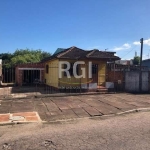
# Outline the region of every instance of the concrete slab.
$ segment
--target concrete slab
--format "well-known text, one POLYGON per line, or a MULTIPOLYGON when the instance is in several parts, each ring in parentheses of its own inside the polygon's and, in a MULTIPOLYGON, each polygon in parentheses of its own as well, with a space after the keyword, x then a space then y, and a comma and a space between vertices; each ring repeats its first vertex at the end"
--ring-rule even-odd
POLYGON ((128 104, 135 105, 137 107, 143 107, 147 106, 150 107, 150 103, 143 102, 139 102, 133 101, 132 102, 128 102, 128 104))
POLYGON ((61 120, 65 120, 66 119, 64 114, 61 114, 57 115, 49 115, 47 116, 47 120, 45 121, 52 121, 61 120))
POLYGON ((54 102, 58 107, 58 108, 62 110, 65 109, 70 109, 70 107, 66 101, 55 100, 54 102))
POLYGON ((9 120, 9 114, 0 114, 0 123, 4 122, 8 122, 9 120))
POLYGON ((38 112, 38 113, 43 121, 52 121, 76 118, 83 117, 88 117, 100 115, 105 115, 121 113, 130 110, 141 108, 149 108, 150 106, 150 100, 149 95, 143 95, 123 94, 103 94, 99 95, 83 95, 79 96, 57 97, 50 97, 30 99, 20 99, 4 100, 0 100, 0 114, 7 115, 2 117, 4 121, 8 119, 7 114, 22 115, 25 116, 27 121, 31 121, 31 122, 36 120, 36 116, 26 113, 29 112, 38 112), (18 112, 21 112, 21 114, 18 114, 18 112))
POLYGON ((74 111, 70 109, 66 110, 68 109, 62 111, 62 112, 65 116, 66 119, 71 119, 79 117, 74 113, 74 111))
POLYGON ((90 117, 90 116, 84 109, 80 108, 75 108, 71 109, 73 110, 75 114, 79 117, 90 117))
POLYGON ((103 114, 101 113, 96 109, 93 107, 89 107, 91 106, 87 107, 82 108, 91 116, 101 116, 103 114))
POLYGON ((21 112, 17 113, 13 113, 5 114, 0 114, 0 124, 6 123, 5 124, 9 123, 22 122, 22 123, 25 122, 39 122, 41 121, 40 117, 37 112, 21 112))
MULTIPOLYGON (((113 106, 106 103, 101 102, 100 106, 97 106, 100 108, 104 108, 108 110, 105 110, 101 111, 105 113, 103 114, 110 114, 114 113, 114 114, 122 112, 121 109, 119 109, 113 106)), ((97 107, 96 107, 96 108, 97 108, 97 107)))
POLYGON ((45 99, 47 100, 44 99, 42 100, 45 105, 49 111, 59 111, 59 109, 57 105, 52 101, 49 99, 50 100, 45 99))
POLYGON ((0 109, 0 114, 1 114, 5 113, 3 114, 8 113, 10 112, 10 108, 12 107, 2 106, 1 104, 0 109))
POLYGON ((37 112, 18 112, 20 113, 15 113, 11 114, 12 117, 19 116, 20 116, 24 117, 24 121, 28 122, 28 121, 32 122, 36 122, 41 121, 41 120, 37 112))
POLYGON ((103 99, 104 100, 101 99, 100 101, 104 103, 108 104, 119 109, 123 110, 124 111, 132 109, 136 109, 137 107, 134 105, 129 104, 122 102, 122 103, 118 101, 113 99, 113 97, 111 100, 107 98, 103 99))

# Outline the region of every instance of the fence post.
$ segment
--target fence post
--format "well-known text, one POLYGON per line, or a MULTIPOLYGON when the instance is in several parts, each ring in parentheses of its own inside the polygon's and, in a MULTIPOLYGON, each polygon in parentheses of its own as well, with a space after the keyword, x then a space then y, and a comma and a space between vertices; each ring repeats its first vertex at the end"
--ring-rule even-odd
POLYGON ((115 87, 116 89, 115 82, 115 60, 114 62, 114 94, 116 91, 115 87))
POLYGON ((148 71, 148 93, 150 93, 150 71, 148 71))

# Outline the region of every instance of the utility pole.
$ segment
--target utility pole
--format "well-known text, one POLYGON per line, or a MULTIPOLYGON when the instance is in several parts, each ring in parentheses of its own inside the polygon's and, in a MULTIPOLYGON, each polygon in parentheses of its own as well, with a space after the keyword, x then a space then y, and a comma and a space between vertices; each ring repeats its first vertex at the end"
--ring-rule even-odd
POLYGON ((143 48, 143 38, 141 38, 140 41, 141 45, 141 49, 140 60, 140 68, 139 81, 139 92, 142 92, 142 62, 143 48))

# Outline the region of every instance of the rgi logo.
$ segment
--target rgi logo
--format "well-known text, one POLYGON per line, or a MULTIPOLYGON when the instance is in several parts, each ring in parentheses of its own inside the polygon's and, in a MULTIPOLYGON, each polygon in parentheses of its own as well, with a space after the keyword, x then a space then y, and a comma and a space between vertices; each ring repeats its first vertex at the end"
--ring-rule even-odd
MULTIPOLYGON (((83 61, 78 61, 74 63, 73 66, 73 76, 76 78, 86 78, 86 68, 84 67, 80 67, 81 73, 82 74, 78 75, 77 70, 77 66, 85 65, 85 62, 83 61)), ((64 73, 65 71, 67 78, 71 78, 71 76, 69 72, 70 67, 71 69, 71 64, 67 61, 60 61, 59 64, 59 78, 62 78, 63 71, 64 73), (65 64, 66 68, 63 67, 65 64)), ((88 77, 91 78, 92 78, 92 62, 89 62, 88 65, 88 77)))

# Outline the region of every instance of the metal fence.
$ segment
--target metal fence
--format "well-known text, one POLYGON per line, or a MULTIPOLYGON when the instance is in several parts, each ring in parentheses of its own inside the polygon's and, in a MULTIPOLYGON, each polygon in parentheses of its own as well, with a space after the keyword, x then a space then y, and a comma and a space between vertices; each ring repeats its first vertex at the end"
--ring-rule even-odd
MULTIPOLYGON (((92 78, 77 79, 72 76, 72 67, 69 71, 71 75, 71 78, 67 78, 65 73, 63 73, 63 77, 61 80, 58 75, 58 65, 54 64, 49 65, 45 67, 45 64, 39 63, 31 63, 29 64, 20 64, 15 66, 11 65, 12 66, 7 66, 3 63, 2 70, 2 75, 0 79, 0 96, 17 95, 22 95, 20 94, 29 95, 40 95, 47 94, 45 95, 64 94, 79 94, 87 92, 98 92, 102 93, 113 92, 139 92, 139 71, 135 70, 130 71, 112 70, 108 68, 106 74, 101 72, 98 70, 99 66, 98 64, 92 64, 92 78), (112 88, 106 87, 107 83, 113 84, 112 88)), ((150 92, 150 72, 146 71, 143 71, 142 80, 142 92, 150 92)), ((77 69, 77 74, 79 75, 81 74, 80 65, 77 69)), ((81 67, 88 68, 88 63, 81 67)))
MULTIPOLYGON (((30 64, 21 64, 14 66, 7 66, 3 63, 2 70, 2 75, 0 87, 0 95, 7 96, 7 95, 22 94, 30 95, 53 94, 79 94, 87 92, 100 92, 104 93, 108 91, 107 90, 104 86, 103 79, 104 81, 105 75, 106 74, 98 74, 98 64, 93 64, 92 67, 92 78, 88 78, 88 77, 80 79, 77 79, 73 77, 73 72, 72 68, 68 70, 72 78, 67 78, 65 74, 66 73, 63 73, 63 77, 61 80, 58 76, 58 65, 54 64, 47 66, 43 65, 45 64, 37 63, 30 64)), ((80 67, 77 67, 77 74, 80 75, 81 69, 80 67)), ((81 67, 89 68, 88 63, 81 67)))
POLYGON ((2 70, 2 82, 5 83, 15 83, 15 67, 11 66, 12 67, 3 67, 2 70))

